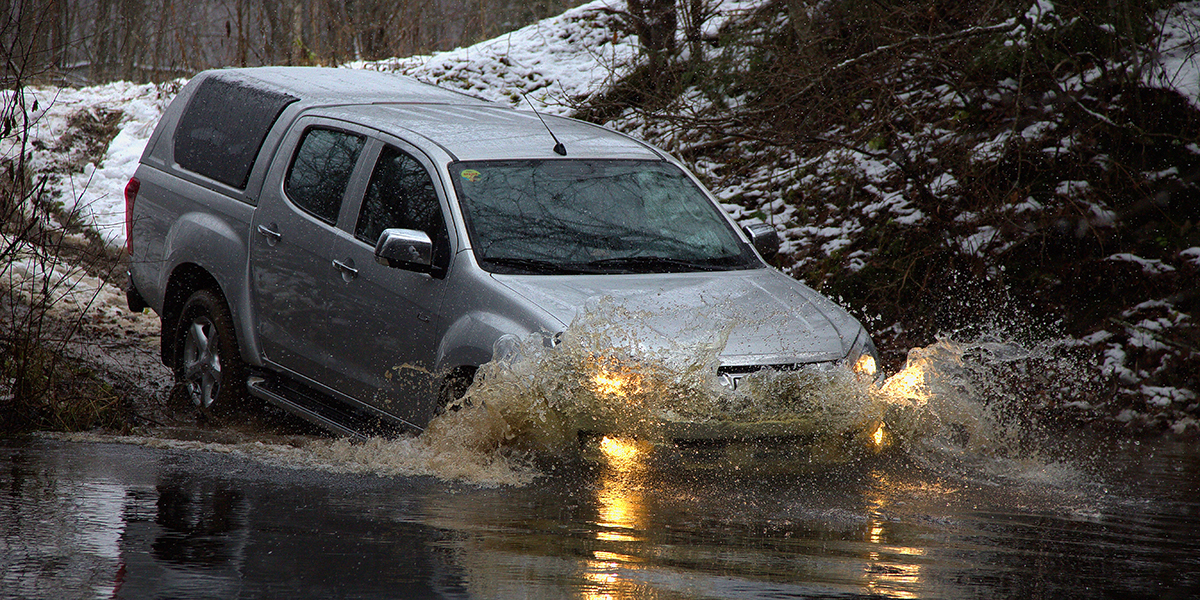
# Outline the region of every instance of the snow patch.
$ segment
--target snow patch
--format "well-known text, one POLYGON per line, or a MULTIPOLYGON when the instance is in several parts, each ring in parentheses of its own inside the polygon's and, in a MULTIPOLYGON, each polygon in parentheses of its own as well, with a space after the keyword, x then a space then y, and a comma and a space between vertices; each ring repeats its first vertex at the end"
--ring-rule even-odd
POLYGON ((1169 406, 1174 403, 1184 403, 1196 399, 1196 394, 1190 390, 1173 387, 1165 387, 1142 385, 1141 390, 1142 394, 1146 396, 1148 404, 1160 408, 1164 408, 1169 406))
POLYGON ((1022 21, 1009 35, 1009 39, 1004 42, 1006 46, 1016 45, 1023 48, 1028 46, 1031 35, 1038 31, 1049 31, 1060 21, 1055 12, 1055 5, 1049 0, 1036 0, 1023 16, 1022 21))
POLYGON ((1089 181, 1070 180, 1065 181, 1061 181, 1056 187, 1054 194, 1070 198, 1075 198, 1082 197, 1085 193, 1091 187, 1089 181))
POLYGON ((1018 214, 1026 212, 1039 212, 1045 209, 1044 205, 1039 202, 1031 196, 1025 199, 1022 203, 1016 204, 1011 206, 1010 210, 1018 214))
POLYGON ((1172 432, 1177 435, 1183 435, 1189 432, 1196 431, 1200 431, 1200 422, 1191 417, 1184 417, 1173 424, 1171 427, 1172 432))
POLYGON ((1154 15, 1154 22, 1162 23, 1157 47, 1151 52, 1151 61, 1143 76, 1143 83, 1149 87, 1173 90, 1181 94, 1195 107, 1200 109, 1200 2, 1180 2, 1154 15))
POLYGON ((561 14, 472 46, 434 54, 367 62, 351 62, 346 67, 396 72, 411 76, 416 79, 522 109, 528 109, 523 94, 543 112, 565 115, 573 112, 573 99, 586 97, 603 89, 609 83, 621 77, 638 59, 638 42, 636 36, 624 36, 614 33, 620 30, 609 26, 626 5, 622 0, 596 0, 561 14))
POLYGON ((1198 267, 1200 267, 1200 247, 1192 247, 1179 252, 1179 256, 1189 262, 1198 267))
POLYGON ((951 190, 960 186, 958 181, 951 173, 941 173, 929 184, 929 188, 932 193, 937 196, 945 196, 951 190))
MULTIPOLYGON (((47 306, 47 314, 65 321, 73 320, 120 332, 125 335, 136 333, 146 336, 158 335, 160 323, 157 316, 149 313, 132 313, 127 309, 125 292, 113 285, 42 252, 21 250, 6 264, 0 265, 0 285, 29 303, 47 306)), ((8 248, 13 240, 0 234, 0 244, 8 248)))
POLYGON ((1105 260, 1120 262, 1128 262, 1136 264, 1141 267, 1144 273, 1151 275, 1157 275, 1175 271, 1175 267, 1165 264, 1160 260, 1143 258, 1131 253, 1118 253, 1105 258, 1105 260))
POLYGON ((999 232, 995 227, 989 226, 982 226, 973 234, 962 239, 958 243, 961 250, 964 254, 979 256, 983 255, 982 250, 991 244, 995 239, 999 232))
POLYGON ((98 232, 109 246, 120 247, 125 244, 124 215, 124 188, 135 169, 153 129, 173 95, 166 91, 174 84, 161 87, 151 84, 136 85, 126 82, 116 82, 107 84, 76 89, 26 88, 31 100, 37 100, 40 109, 32 115, 33 125, 29 133, 35 148, 30 166, 36 169, 52 169, 52 150, 69 129, 72 116, 81 111, 112 110, 122 114, 118 122, 119 130, 100 162, 84 164, 82 171, 65 173, 53 190, 53 200, 60 202, 69 211, 76 210, 81 221, 98 232))

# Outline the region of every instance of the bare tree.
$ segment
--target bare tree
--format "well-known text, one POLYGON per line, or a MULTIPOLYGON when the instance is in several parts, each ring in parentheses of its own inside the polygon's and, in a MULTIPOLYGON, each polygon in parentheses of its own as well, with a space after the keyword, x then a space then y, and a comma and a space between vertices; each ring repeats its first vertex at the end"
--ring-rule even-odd
POLYGON ((665 72, 665 68, 676 54, 676 34, 678 19, 675 0, 629 0, 627 4, 628 10, 629 27, 638 37, 642 49, 646 56, 650 73, 660 74, 665 72))

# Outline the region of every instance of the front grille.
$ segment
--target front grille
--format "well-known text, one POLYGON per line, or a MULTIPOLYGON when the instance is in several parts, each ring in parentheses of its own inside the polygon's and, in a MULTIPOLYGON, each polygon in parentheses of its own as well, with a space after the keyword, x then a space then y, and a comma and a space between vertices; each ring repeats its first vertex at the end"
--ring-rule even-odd
POLYGON ((793 372, 808 368, 820 369, 834 367, 838 362, 829 362, 777 364, 765 365, 723 365, 718 368, 718 380, 723 386, 736 391, 742 379, 751 374, 767 369, 782 372, 793 372))

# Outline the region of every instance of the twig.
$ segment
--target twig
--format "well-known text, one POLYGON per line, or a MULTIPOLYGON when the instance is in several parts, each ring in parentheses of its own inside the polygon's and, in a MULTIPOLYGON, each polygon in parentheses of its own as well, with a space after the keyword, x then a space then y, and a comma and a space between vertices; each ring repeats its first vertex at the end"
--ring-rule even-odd
POLYGON ((1022 23, 1014 18, 1005 22, 996 25, 981 27, 975 27, 955 32, 933 36, 916 36, 897 43, 878 47, 865 53, 841 62, 830 69, 834 71, 840 70, 876 56, 893 50, 913 45, 927 43, 935 43, 960 39, 999 32, 1013 31, 1022 23))
POLYGON ((1190 351, 1194 353, 1200 353, 1200 348, 1181 342, 1177 342, 1166 338, 1154 331, 1122 320, 1114 317, 1109 317, 1109 321, 1122 326, 1128 329, 1147 335, 1163 344, 1190 351))

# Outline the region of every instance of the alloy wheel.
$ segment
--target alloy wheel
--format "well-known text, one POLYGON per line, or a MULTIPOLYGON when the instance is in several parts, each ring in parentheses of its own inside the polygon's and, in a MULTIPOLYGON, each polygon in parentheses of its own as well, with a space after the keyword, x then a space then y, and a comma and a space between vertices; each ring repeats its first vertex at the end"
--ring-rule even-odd
POLYGON ((216 326, 210 318, 202 315, 195 318, 188 328, 184 339, 183 358, 183 376, 192 402, 203 408, 209 408, 220 393, 222 378, 219 334, 216 326))

